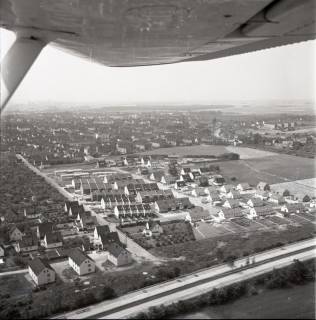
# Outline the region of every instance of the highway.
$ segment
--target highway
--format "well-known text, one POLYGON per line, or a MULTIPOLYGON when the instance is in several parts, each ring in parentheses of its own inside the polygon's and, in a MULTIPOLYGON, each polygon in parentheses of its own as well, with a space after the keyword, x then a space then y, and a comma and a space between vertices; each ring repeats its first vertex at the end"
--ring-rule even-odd
POLYGON ((212 268, 209 268, 168 281, 139 290, 130 293, 115 299, 99 303, 92 306, 57 316, 57 318, 75 318, 79 319, 88 318, 124 318, 145 310, 152 306, 171 303, 193 297, 209 291, 216 287, 220 287, 265 273, 277 267, 282 267, 293 262, 293 258, 302 260, 315 258, 315 239, 310 239, 276 249, 267 251, 250 257, 250 263, 255 259, 255 263, 251 263, 247 266, 247 258, 243 258, 236 261, 233 267, 226 265, 219 265, 212 268))

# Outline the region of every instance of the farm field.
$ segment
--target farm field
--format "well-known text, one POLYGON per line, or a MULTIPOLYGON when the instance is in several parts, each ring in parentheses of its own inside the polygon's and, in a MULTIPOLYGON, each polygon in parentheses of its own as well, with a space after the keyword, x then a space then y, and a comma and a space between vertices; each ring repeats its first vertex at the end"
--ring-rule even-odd
POLYGON ((311 197, 316 197, 316 178, 310 178, 312 179, 294 180, 296 181, 286 182, 271 185, 271 190, 277 192, 277 191, 282 189, 282 190, 286 189, 290 191, 290 193, 294 194, 298 196, 303 197, 308 194, 311 197))
POLYGON ((313 159, 303 158, 281 154, 277 154, 272 156, 254 159, 231 161, 224 161, 219 164, 221 170, 221 174, 229 181, 232 177, 236 177, 238 182, 247 182, 255 186, 259 181, 264 181, 270 184, 277 184, 302 179, 310 179, 316 177, 315 165, 313 159))

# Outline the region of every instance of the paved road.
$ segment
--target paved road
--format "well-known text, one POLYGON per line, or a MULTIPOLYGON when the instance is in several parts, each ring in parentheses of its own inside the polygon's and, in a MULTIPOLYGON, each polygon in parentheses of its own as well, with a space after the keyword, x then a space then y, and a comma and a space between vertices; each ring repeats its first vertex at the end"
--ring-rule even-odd
POLYGON ((53 179, 49 177, 27 161, 22 155, 18 154, 16 154, 16 156, 19 160, 20 158, 24 164, 31 170, 38 175, 44 178, 47 182, 49 184, 62 194, 65 197, 69 200, 71 201, 75 199, 74 198, 73 195, 69 193, 63 188, 53 179))
POLYGON ((27 273, 28 271, 28 269, 22 269, 18 270, 4 272, 0 272, 0 277, 8 276, 16 274, 27 273))
POLYGON ((236 282, 245 279, 245 277, 252 277, 261 273, 265 273, 275 267, 279 267, 292 262, 294 258, 301 259, 306 259, 315 256, 315 239, 310 239, 251 256, 249 260, 252 262, 255 258, 255 264, 251 263, 247 266, 247 258, 243 258, 236 261, 234 268, 227 265, 221 265, 177 278, 177 279, 162 283, 139 290, 109 301, 105 301, 87 308, 80 309, 61 316, 71 318, 100 318, 104 317, 117 318, 121 318, 146 309, 150 306, 171 303, 180 299, 184 299, 196 295, 212 290, 216 286, 222 286, 228 281, 236 282), (247 269, 241 272, 239 268, 243 266, 247 269))

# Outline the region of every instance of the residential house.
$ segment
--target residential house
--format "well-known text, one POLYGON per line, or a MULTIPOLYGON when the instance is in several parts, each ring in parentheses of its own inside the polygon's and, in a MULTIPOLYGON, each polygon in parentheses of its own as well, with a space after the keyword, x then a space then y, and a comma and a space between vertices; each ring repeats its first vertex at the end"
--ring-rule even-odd
POLYGON ((230 192, 234 189, 234 186, 232 185, 223 185, 222 187, 221 185, 220 192, 223 193, 228 194, 230 192))
POLYGON ((236 188, 237 191, 245 191, 250 190, 252 189, 250 185, 248 184, 250 183, 239 183, 236 188))
POLYGON ((260 206, 262 207, 257 207, 249 208, 249 210, 247 214, 247 217, 251 219, 259 217, 263 217, 273 215, 277 212, 276 211, 272 206, 260 206))
POLYGON ((62 247, 63 243, 63 240, 60 232, 49 232, 45 234, 43 241, 43 245, 46 249, 50 249, 60 247, 62 247))
POLYGON ((180 190, 186 187, 186 183, 185 181, 181 181, 179 180, 175 182, 174 188, 178 190, 180 190))
POLYGON ((189 183, 193 183, 194 181, 189 174, 182 174, 181 177, 184 182, 189 183))
POLYGON ((5 251, 3 246, 1 244, 0 247, 0 258, 3 258, 5 254, 5 251))
POLYGON ((214 176, 213 179, 213 184, 217 186, 220 186, 224 185, 225 181, 225 179, 220 175, 216 175, 218 176, 214 176))
POLYGON ((210 220, 212 218, 209 211, 207 210, 203 210, 199 211, 198 210, 194 211, 191 211, 186 215, 185 220, 191 222, 189 223, 194 223, 200 221, 210 220))
POLYGON ((181 169, 180 174, 181 175, 185 175, 190 173, 191 172, 191 168, 189 167, 185 167, 181 169))
POLYGON ((108 225, 99 225, 94 228, 94 232, 93 234, 94 236, 94 240, 99 240, 101 237, 102 236, 109 233, 110 231, 110 229, 108 225))
POLYGON ((183 197, 185 198, 175 198, 171 199, 157 200, 154 204, 154 208, 155 212, 160 213, 166 213, 172 211, 188 209, 189 209, 195 206, 190 202, 190 201, 188 197, 183 197))
POLYGON ((29 208, 24 208, 24 216, 28 219, 36 219, 40 217, 41 217, 41 213, 38 211, 37 211, 35 207, 27 207, 29 208))
POLYGON ((68 260, 69 264, 73 269, 79 276, 94 273, 95 271, 95 262, 87 255, 80 250, 76 248, 72 249, 69 253, 69 258, 68 260))
POLYGON ((269 193, 266 191, 257 190, 254 194, 254 197, 258 198, 262 200, 267 200, 269 197, 269 193))
POLYGON ((180 177, 174 176, 170 176, 172 175, 167 176, 165 175, 161 177, 161 183, 168 185, 172 185, 176 183, 176 182, 179 178, 180 177))
POLYGON ((259 182, 257 186, 257 190, 262 191, 270 191, 270 185, 268 183, 264 182, 259 182))
POLYGON ((279 205, 281 205, 285 203, 285 198, 282 196, 275 194, 271 194, 268 200, 269 202, 279 205))
POLYGON ((56 276, 55 272, 48 262, 45 260, 37 258, 34 259, 29 261, 28 271, 30 276, 37 286, 42 286, 51 283, 55 282, 56 278, 56 276))
POLYGON ((97 249, 102 250, 108 250, 110 244, 114 243, 121 244, 118 233, 116 232, 110 232, 106 233, 101 233, 99 238, 98 239, 94 239, 94 245, 97 249))
POLYGON ((69 213, 70 208, 73 206, 79 206, 79 202, 77 201, 66 201, 64 207, 64 209, 65 213, 69 213))
POLYGON ((280 210, 282 213, 289 214, 302 213, 306 212, 306 209, 302 203, 287 203, 282 206, 281 206, 280 210))
POLYGON ((265 203, 263 202, 264 201, 258 198, 251 198, 247 201, 247 205, 250 207, 260 207, 265 205, 265 203))
POLYGON ((18 241, 22 239, 23 235, 23 234, 20 229, 15 226, 13 226, 9 231, 9 237, 10 241, 18 241))
POLYGON ((218 193, 216 192, 211 192, 208 197, 208 198, 212 205, 219 205, 223 202, 222 201, 218 193))
POLYGON ((196 188, 191 191, 192 196, 197 197, 201 196, 205 196, 208 194, 205 192, 205 188, 201 187, 198 187, 196 188))
POLYGON ((20 240, 18 241, 15 247, 15 250, 20 253, 28 252, 38 250, 39 246, 38 245, 38 240, 34 234, 30 234, 25 236, 20 240))
POLYGON ((220 215, 220 216, 225 218, 225 220, 229 220, 235 218, 243 217, 245 215, 240 207, 236 207, 234 208, 223 208, 219 211, 220 215))
POLYGON ((45 222, 40 224, 36 227, 36 231, 37 237, 39 240, 43 240, 45 235, 48 233, 52 233, 53 232, 54 224, 51 222, 45 222))
POLYGON ((128 250, 116 243, 112 243, 109 247, 108 250, 109 254, 108 255, 108 260, 116 266, 118 267, 127 265, 131 263, 132 261, 132 256, 130 252, 128 250))
POLYGON ((145 227, 142 232, 143 235, 149 238, 153 236, 159 235, 163 234, 164 231, 159 222, 151 221, 147 222, 145 227))
POLYGON ((239 201, 238 199, 225 199, 227 200, 223 203, 223 207, 229 208, 233 209, 231 208, 238 208, 240 206, 239 201))

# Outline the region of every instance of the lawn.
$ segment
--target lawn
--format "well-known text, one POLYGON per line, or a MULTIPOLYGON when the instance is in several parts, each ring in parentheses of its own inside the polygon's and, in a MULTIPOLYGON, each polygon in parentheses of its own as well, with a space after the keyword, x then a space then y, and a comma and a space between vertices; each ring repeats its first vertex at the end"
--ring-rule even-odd
POLYGON ((10 294, 11 297, 15 297, 23 295, 27 295, 31 294, 33 288, 31 283, 27 280, 25 276, 27 274, 16 274, 14 275, 0 277, 0 288, 1 294, 10 294))

